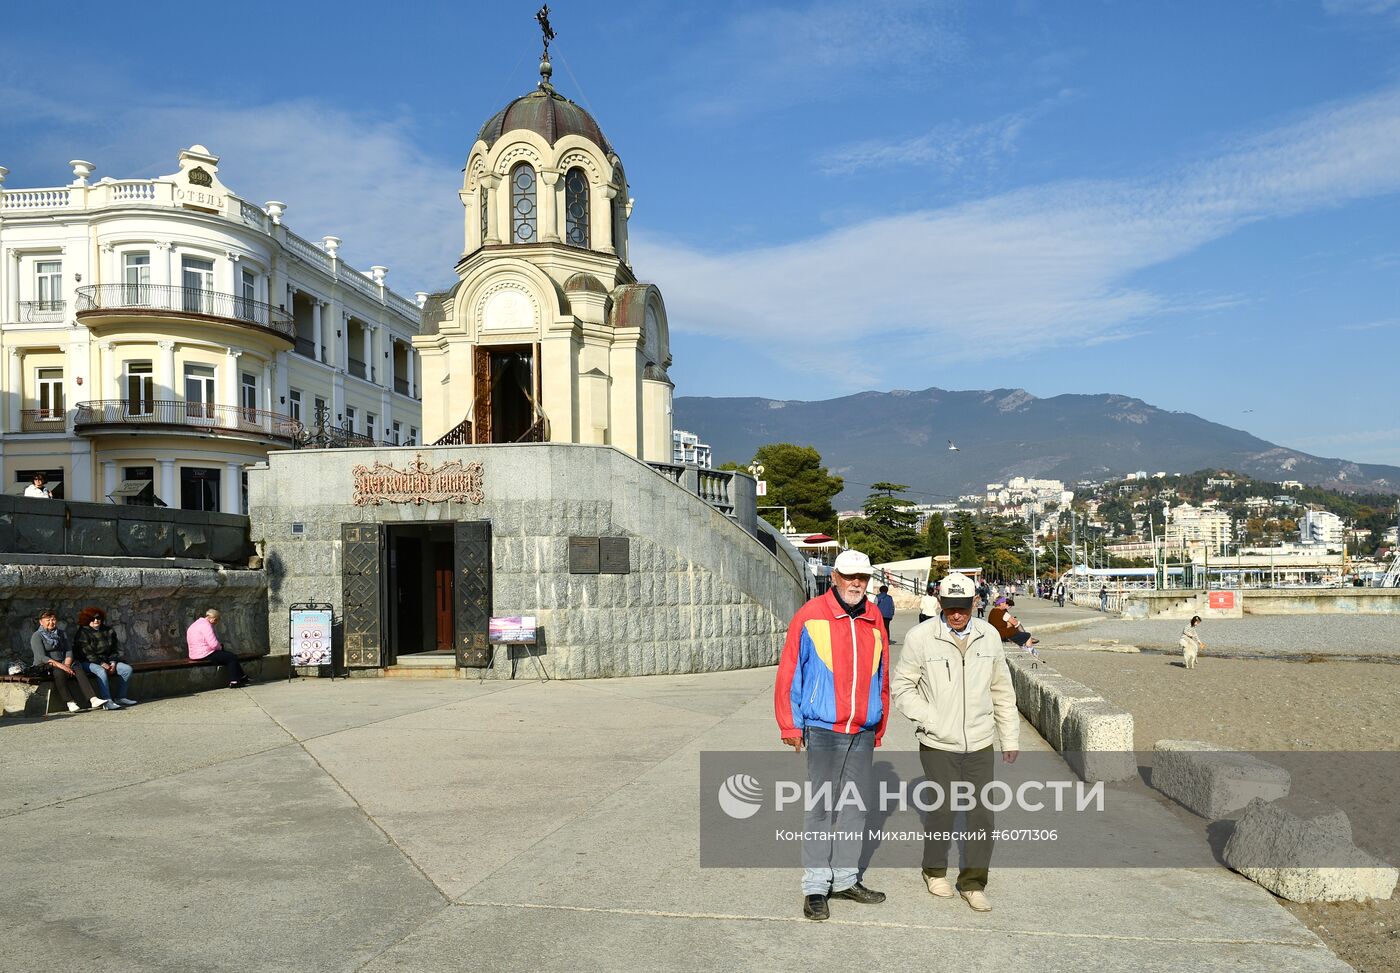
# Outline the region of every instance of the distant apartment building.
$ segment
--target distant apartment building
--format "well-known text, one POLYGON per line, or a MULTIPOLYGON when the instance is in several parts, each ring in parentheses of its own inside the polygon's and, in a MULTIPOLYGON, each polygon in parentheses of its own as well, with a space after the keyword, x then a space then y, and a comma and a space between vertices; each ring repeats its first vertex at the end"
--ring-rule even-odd
POLYGON ((69 500, 160 503, 168 506, 238 513, 245 508, 244 471, 275 449, 290 448, 316 425, 332 427, 342 442, 416 442, 421 424, 417 356, 409 341, 419 330, 419 305, 386 288, 384 266, 364 275, 339 258, 337 237, 314 244, 294 234, 282 221, 285 203, 242 200, 219 182, 217 157, 198 144, 179 154, 179 171, 159 179, 90 181, 92 163, 73 161, 74 180, 66 186, 37 189, 0 188, 0 342, 6 366, 0 370, 0 459, 7 490, 15 493, 38 471, 69 500))
POLYGON ((1041 479, 1016 476, 1003 483, 990 483, 986 485, 985 501, 989 505, 1018 508, 1023 516, 1029 516, 1029 512, 1042 513, 1048 504, 1068 505, 1073 499, 1073 492, 1066 490, 1063 481, 1055 479, 1041 479))
POLYGON ((1105 545, 1104 549, 1109 556, 1124 559, 1149 559, 1153 557, 1154 544, 1150 541, 1143 541, 1139 542, 1128 542, 1105 545))
POLYGON ((1344 524, 1341 517, 1326 510, 1305 508, 1299 521, 1299 541, 1305 545, 1323 545, 1329 548, 1341 548, 1343 541, 1344 524))
POLYGON ((1223 511, 1196 507, 1189 504, 1183 504, 1170 510, 1165 533, 1165 541, 1167 548, 1175 550, 1188 550, 1200 547, 1210 551, 1218 551, 1233 540, 1233 529, 1230 515, 1223 511))
POLYGON ((712 451, 710 446, 699 442, 698 435, 684 430, 673 429, 673 463, 680 465, 691 465, 706 469, 712 468, 712 451))

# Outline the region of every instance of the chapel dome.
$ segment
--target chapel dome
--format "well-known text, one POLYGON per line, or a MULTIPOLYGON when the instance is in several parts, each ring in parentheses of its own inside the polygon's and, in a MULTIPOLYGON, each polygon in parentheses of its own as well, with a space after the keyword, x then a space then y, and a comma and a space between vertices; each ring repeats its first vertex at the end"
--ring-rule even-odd
POLYGON ((556 92, 552 87, 545 83, 533 91, 512 101, 488 120, 479 131, 478 139, 486 142, 488 149, 506 132, 524 130, 536 133, 552 146, 565 136, 578 135, 590 140, 611 157, 613 150, 594 118, 580 106, 556 92))

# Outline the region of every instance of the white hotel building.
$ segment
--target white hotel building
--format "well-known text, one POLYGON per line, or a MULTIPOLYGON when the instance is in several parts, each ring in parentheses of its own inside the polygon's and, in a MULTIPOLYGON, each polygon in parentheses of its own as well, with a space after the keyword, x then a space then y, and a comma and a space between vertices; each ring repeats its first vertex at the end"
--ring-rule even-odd
POLYGON ((59 497, 84 501, 160 502, 173 507, 240 513, 245 508, 244 469, 273 449, 290 448, 308 431, 325 432, 317 413, 342 441, 417 442, 422 424, 417 356, 410 339, 420 330, 420 305, 387 289, 384 266, 363 275, 339 258, 336 237, 312 245, 282 223, 285 203, 255 204, 237 197, 218 181, 218 158, 199 145, 181 153, 175 174, 151 180, 91 180, 92 164, 75 160, 73 183, 52 189, 7 189, 0 167, 0 464, 5 491, 18 492, 39 470, 59 497))

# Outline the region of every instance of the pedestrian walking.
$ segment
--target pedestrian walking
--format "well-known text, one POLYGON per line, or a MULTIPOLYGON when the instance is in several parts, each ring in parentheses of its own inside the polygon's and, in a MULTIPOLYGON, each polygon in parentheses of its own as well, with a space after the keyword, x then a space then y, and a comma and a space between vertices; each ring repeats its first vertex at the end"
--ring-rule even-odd
POLYGON ((814 790, 828 786, 829 801, 809 804, 804 819, 802 894, 804 916, 815 921, 829 918, 829 898, 865 904, 883 903, 886 894, 867 888, 860 880, 866 808, 870 806, 873 754, 885 731, 889 704, 889 651, 882 616, 866 596, 873 569, 867 555, 851 549, 840 553, 833 566, 831 589, 801 606, 789 625, 775 685, 775 712, 782 743, 797 752, 807 749, 807 782, 814 790), (845 793, 852 784, 864 798, 860 801, 833 800, 845 793))
POLYGON ((1108 612, 1108 590, 1106 585, 1102 585, 1099 593, 1100 611, 1104 612, 1108 612))
MULTIPOLYGON (((964 832, 976 836, 965 841, 965 859, 957 878, 956 890, 975 912, 989 912, 992 907, 986 891, 993 848, 994 812, 980 800, 985 788, 995 777, 994 743, 1000 743, 1004 763, 1014 763, 1019 753, 1019 722, 1015 693, 999 635, 988 622, 971 618, 975 590, 970 580, 955 575, 945 579, 940 592, 941 614, 936 623, 919 626, 909 632, 891 683, 891 694, 897 709, 914 723, 925 777, 951 795, 955 784, 971 784, 974 806, 966 812, 964 832)), ((940 898, 952 898, 956 889, 947 877, 950 842, 932 837, 952 831, 955 811, 946 799, 929 812, 921 874, 929 893, 940 898)))
POLYGON ((877 608, 884 623, 887 638, 890 644, 895 644, 892 635, 892 624, 895 613, 895 603, 889 592, 889 585, 881 584, 876 600, 877 608))
POLYGON ((919 621, 921 623, 938 616, 939 610, 937 595, 937 585, 931 582, 926 585, 926 594, 920 598, 919 621))

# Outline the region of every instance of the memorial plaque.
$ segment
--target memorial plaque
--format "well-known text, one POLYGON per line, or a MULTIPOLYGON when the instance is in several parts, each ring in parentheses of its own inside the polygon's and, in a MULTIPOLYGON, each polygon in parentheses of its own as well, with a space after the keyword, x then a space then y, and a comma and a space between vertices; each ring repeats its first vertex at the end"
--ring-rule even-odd
POLYGON ((630 574, 630 538, 625 537, 603 537, 599 539, 599 573, 614 574, 630 574))
POLYGON ((590 537, 570 536, 569 541, 569 573, 574 574, 594 574, 599 573, 600 561, 600 550, 599 537, 590 537))

